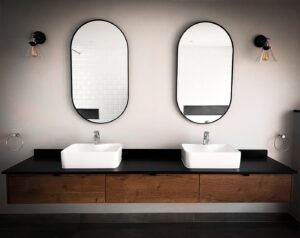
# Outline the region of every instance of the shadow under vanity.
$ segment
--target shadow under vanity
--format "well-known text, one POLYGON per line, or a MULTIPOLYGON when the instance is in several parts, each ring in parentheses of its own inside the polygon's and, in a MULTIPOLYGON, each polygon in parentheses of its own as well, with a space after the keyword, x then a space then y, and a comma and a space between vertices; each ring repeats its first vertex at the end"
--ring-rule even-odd
POLYGON ((61 149, 35 149, 34 156, 2 172, 7 175, 7 202, 11 204, 18 203, 28 204, 41 203, 172 203, 238 202, 287 202, 291 201, 292 183, 292 176, 296 171, 268 157, 267 150, 241 150, 241 163, 239 169, 188 169, 181 163, 181 149, 122 149, 122 161, 119 167, 114 169, 63 169, 61 163, 61 149))

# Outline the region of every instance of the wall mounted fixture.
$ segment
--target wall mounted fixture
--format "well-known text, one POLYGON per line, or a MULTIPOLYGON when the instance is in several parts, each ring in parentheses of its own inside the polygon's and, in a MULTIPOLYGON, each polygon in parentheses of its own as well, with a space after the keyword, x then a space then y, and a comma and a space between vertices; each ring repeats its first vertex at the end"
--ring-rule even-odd
POLYGON ((7 150, 16 152, 21 150, 24 144, 24 141, 20 133, 12 133, 8 135, 7 136, 5 141, 5 145, 7 149, 7 150))
POLYGON ((178 41, 177 56, 177 72, 176 93, 177 103, 180 113, 188 120, 195 123, 202 124, 212 123, 222 118, 229 109, 232 98, 233 68, 234 49, 233 42, 228 32, 221 26, 212 22, 205 21, 193 24, 185 30, 178 41))
POLYGON ((31 47, 31 55, 32 57, 36 57, 38 56, 37 45, 42 44, 46 41, 46 36, 43 32, 37 31, 33 33, 32 32, 32 36, 31 39, 29 43, 31 47))
POLYGON ((279 152, 285 152, 289 150, 290 146, 289 140, 288 139, 286 135, 287 134, 277 134, 276 136, 275 134, 274 142, 274 146, 275 150, 277 150, 279 152))
POLYGON ((120 117, 127 108, 129 96, 129 71, 128 44, 125 36, 121 30, 114 24, 105 20, 99 20, 95 19, 83 24, 75 31, 71 40, 70 50, 71 58, 71 83, 72 101, 76 110, 81 117, 93 123, 109 123, 120 117))
POLYGON ((259 48, 261 48, 261 51, 258 57, 258 61, 261 63, 262 62, 276 62, 276 59, 274 55, 269 41, 270 41, 270 39, 263 35, 259 35, 255 37, 254 41, 254 45, 259 48))

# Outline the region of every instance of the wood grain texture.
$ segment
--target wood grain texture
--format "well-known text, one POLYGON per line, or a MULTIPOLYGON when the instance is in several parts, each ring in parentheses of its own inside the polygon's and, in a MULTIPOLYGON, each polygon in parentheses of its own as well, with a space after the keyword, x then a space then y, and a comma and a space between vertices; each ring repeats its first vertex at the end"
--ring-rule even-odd
POLYGON ((289 202, 291 198, 291 191, 292 179, 291 175, 252 175, 248 176, 234 175, 200 175, 200 202, 289 202))
POLYGON ((7 175, 7 197, 8 203, 21 203, 25 204, 40 203, 100 203, 105 202, 105 175, 63 175, 59 176, 47 175, 7 175))
POLYGON ((106 203, 126 203, 137 202, 135 203, 144 202, 155 203, 160 202, 162 203, 199 202, 199 175, 157 175, 153 176, 147 175, 106 175, 106 203))

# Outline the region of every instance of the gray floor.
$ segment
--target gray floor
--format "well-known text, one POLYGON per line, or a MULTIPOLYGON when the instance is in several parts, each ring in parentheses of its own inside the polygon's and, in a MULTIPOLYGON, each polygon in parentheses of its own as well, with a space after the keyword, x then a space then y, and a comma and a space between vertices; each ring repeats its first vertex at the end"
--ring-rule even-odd
POLYGON ((300 226, 298 222, 288 214, 284 213, 218 213, 174 213, 148 214, 143 214, 22 214, 0 214, 0 238, 69 238, 87 238, 100 237, 115 238, 113 237, 132 238, 151 238, 177 237, 190 238, 200 237, 207 238, 269 238, 300 238, 300 226))
POLYGON ((209 238, 262 238, 300 238, 300 228, 298 223, 292 222, 201 222, 199 223, 126 223, 85 223, 35 224, 0 224, 0 238, 58 238, 63 237, 82 238, 105 237, 112 238, 117 237, 128 238, 126 237, 135 238, 175 237, 192 238, 198 237, 209 238))

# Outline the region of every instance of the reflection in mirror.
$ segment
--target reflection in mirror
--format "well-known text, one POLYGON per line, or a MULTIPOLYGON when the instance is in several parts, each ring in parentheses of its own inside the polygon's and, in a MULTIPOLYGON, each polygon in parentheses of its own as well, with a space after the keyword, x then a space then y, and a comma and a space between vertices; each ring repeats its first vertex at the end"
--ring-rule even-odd
POLYGON ((84 118, 92 122, 99 123, 105 123, 110 122, 118 118, 124 111, 128 102, 128 49, 127 42, 124 35, 121 30, 111 23, 100 20, 96 20, 83 24, 74 34, 71 44, 72 85, 72 93, 73 103, 78 113, 84 118))
POLYGON ((230 36, 224 29, 215 23, 207 22, 201 22, 189 27, 183 34, 179 42, 178 49, 177 100, 178 106, 182 114, 191 121, 197 123, 211 123, 221 118, 227 111, 231 102, 232 78, 233 56, 233 45, 230 36))

